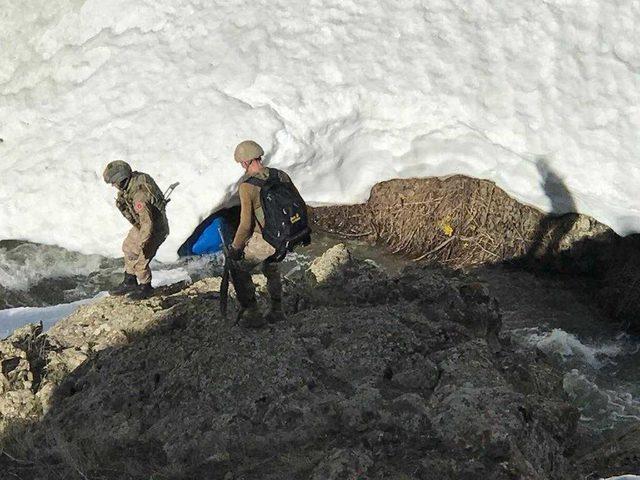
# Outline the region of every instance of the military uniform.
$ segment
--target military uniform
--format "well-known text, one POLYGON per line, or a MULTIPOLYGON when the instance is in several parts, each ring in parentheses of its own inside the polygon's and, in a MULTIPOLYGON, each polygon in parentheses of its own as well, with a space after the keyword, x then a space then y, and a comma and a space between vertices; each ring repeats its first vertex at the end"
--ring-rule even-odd
MULTIPOLYGON (((248 174, 242 177, 239 192, 241 204, 241 216, 239 225, 231 246, 236 250, 244 252, 243 258, 233 262, 231 273, 238 300, 244 309, 256 307, 255 288, 251 278, 251 271, 259 265, 267 280, 267 290, 269 294, 271 303, 271 312, 277 312, 282 316, 282 285, 279 264, 267 261, 275 252, 275 248, 262 238, 262 225, 264 225, 264 215, 260 198, 260 187, 244 182, 251 176, 265 180, 269 177, 269 169, 265 167, 259 172, 252 175, 248 174)), ((280 181, 292 183, 288 175, 279 171, 280 181)))
POLYGON ((123 215, 133 225, 122 245, 122 250, 124 254, 125 272, 130 275, 135 275, 139 285, 150 284, 152 275, 149 264, 160 246, 168 236, 169 230, 168 222, 165 211, 165 203, 163 195, 156 183, 149 175, 139 172, 132 172, 131 176, 124 189, 120 190, 116 201, 116 205, 123 215))

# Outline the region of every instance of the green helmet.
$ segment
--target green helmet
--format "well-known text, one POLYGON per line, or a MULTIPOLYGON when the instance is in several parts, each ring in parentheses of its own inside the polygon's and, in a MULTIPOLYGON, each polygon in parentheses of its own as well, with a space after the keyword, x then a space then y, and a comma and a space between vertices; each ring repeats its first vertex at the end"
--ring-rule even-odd
POLYGON ((132 170, 129 164, 122 160, 116 160, 109 163, 106 167, 103 174, 103 178, 106 183, 118 185, 119 184, 131 176, 132 170))
POLYGON ((254 159, 262 157, 264 155, 264 151, 260 145, 254 141, 250 140, 246 140, 237 145, 234 154, 234 158, 236 162, 240 163, 244 162, 248 162, 254 159))

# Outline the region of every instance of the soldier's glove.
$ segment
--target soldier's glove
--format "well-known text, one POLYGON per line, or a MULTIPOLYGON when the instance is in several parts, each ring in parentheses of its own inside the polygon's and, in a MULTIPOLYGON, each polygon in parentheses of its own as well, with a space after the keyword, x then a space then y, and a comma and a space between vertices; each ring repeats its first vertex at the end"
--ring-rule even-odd
POLYGON ((244 254, 243 250, 236 249, 233 245, 230 245, 227 249, 227 258, 232 261, 238 261, 244 258, 244 254))

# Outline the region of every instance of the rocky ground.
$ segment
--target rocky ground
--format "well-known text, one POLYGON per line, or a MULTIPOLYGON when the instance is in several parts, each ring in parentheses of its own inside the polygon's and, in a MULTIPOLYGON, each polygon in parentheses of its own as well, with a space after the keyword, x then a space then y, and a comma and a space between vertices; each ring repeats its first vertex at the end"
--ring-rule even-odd
MULTIPOLYGON (((454 271, 415 265, 392 277, 371 263, 354 261, 344 246, 338 245, 316 260, 308 271, 299 272, 287 281, 288 320, 257 331, 246 330, 221 317, 218 306, 218 277, 163 289, 153 298, 139 303, 111 297, 81 308, 44 335, 34 326, 25 327, 0 343, 0 470, 2 478, 93 479, 352 479, 583 479, 579 466, 586 452, 575 436, 579 412, 566 402, 561 376, 543 355, 522 357, 500 334, 501 318, 499 304, 477 278, 454 271)), ((597 475, 598 462, 590 462, 590 474, 597 475)))
MULTIPOLYGON (((362 204, 319 207, 311 209, 311 218, 316 231, 326 231, 376 244, 392 253, 457 268, 475 268, 490 264, 500 265, 506 262, 523 266, 533 262, 557 273, 591 277, 597 284, 594 293, 601 307, 614 322, 624 322, 631 333, 640 334, 640 234, 620 237, 608 227, 587 216, 570 213, 562 215, 549 215, 513 199, 503 190, 490 181, 457 175, 445 178, 424 178, 396 179, 376 184, 372 189, 368 201, 362 204)), ((569 191, 560 178, 541 165, 546 177, 544 186, 555 212, 575 212, 576 207, 569 191)))

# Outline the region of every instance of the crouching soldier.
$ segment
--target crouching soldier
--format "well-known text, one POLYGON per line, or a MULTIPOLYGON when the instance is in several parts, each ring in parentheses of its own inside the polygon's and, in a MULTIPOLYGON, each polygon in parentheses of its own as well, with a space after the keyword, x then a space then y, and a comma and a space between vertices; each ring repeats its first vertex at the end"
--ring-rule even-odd
POLYGON ((267 322, 272 323, 284 319, 282 303, 282 286, 278 262, 297 245, 309 243, 311 231, 308 226, 306 206, 298 191, 287 174, 273 168, 268 168, 262 165, 263 149, 254 141, 244 141, 236 147, 234 155, 235 161, 241 164, 247 173, 242 177, 238 192, 241 205, 240 222, 232 243, 228 248, 228 257, 231 261, 230 272, 241 309, 239 316, 240 325, 251 328, 259 328, 267 322), (251 278, 251 271, 259 265, 267 280, 267 289, 270 299, 270 310, 264 318, 260 313, 255 294, 255 287, 251 278))
POLYGON ((169 233, 168 221, 165 213, 166 201, 161 191, 153 179, 145 173, 133 171, 127 162, 120 160, 109 162, 103 174, 104 181, 119 189, 115 205, 132 226, 122 246, 124 257, 124 280, 109 294, 116 295, 122 295, 127 294, 127 298, 134 299, 144 299, 152 295, 153 291, 151 284, 152 274, 149 265, 159 247, 167 237, 169 233))

